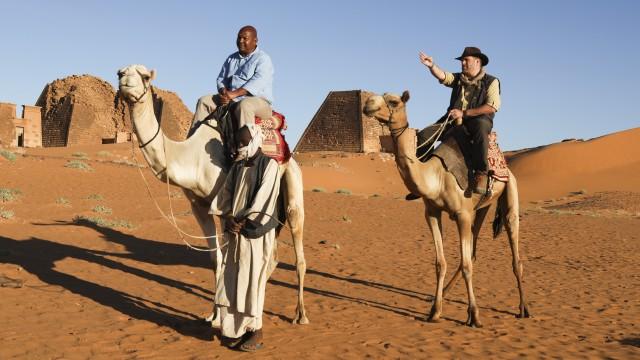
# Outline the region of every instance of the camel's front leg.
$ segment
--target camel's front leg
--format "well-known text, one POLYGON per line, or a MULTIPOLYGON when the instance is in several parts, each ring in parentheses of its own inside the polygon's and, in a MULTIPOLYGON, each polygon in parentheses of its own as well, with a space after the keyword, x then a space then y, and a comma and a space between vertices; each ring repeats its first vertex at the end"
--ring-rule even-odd
MULTIPOLYGON (((192 211, 200 226, 205 237, 207 237, 207 242, 210 249, 218 249, 215 251, 211 251, 210 254, 213 264, 212 269, 214 273, 214 282, 213 289, 215 289, 218 278, 221 274, 220 268, 222 263, 222 252, 219 246, 220 242, 218 239, 214 220, 212 215, 208 214, 209 206, 204 206, 200 199, 193 197, 195 195, 187 194, 190 200, 192 208, 192 211)), ((205 322, 210 322, 215 327, 220 327, 220 321, 214 302, 211 314, 205 318, 205 322)))
POLYGON ((284 175, 285 195, 285 203, 288 222, 291 229, 293 239, 296 258, 296 272, 298 279, 298 299, 297 303, 296 314, 292 322, 295 324, 308 324, 309 321, 306 315, 303 296, 304 292, 304 279, 306 272, 306 262, 304 254, 303 241, 304 209, 302 174, 300 169, 295 161, 292 158, 284 175))
POLYGON ((523 267, 519 255, 519 208, 517 186, 515 177, 511 176, 507 184, 506 197, 501 198, 502 203, 500 208, 507 210, 504 215, 504 221, 508 236, 512 253, 512 263, 513 271, 517 281, 520 299, 519 312, 518 318, 530 318, 528 306, 526 301, 522 277, 523 277, 523 267))
POLYGON ((425 203, 425 216, 433 237, 436 251, 436 259, 435 263, 437 283, 435 298, 429 315, 428 316, 427 321, 432 322, 438 322, 441 316, 443 304, 443 288, 447 265, 446 260, 444 255, 442 235, 441 211, 436 209, 430 208, 425 203))
POLYGON ((461 255, 461 266, 464 279, 465 280, 468 294, 468 318, 466 324, 473 327, 483 327, 479 318, 479 311, 477 306, 472 284, 473 266, 472 258, 473 248, 473 238, 471 228, 471 215, 467 212, 457 213, 456 220, 460 237, 461 255))

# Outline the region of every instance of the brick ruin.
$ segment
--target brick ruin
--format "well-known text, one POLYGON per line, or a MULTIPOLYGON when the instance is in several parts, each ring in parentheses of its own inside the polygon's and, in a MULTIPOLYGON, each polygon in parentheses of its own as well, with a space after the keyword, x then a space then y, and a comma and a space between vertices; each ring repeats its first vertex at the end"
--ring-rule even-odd
POLYGON ((40 107, 27 105, 22 105, 22 115, 19 119, 16 115, 16 104, 10 103, 0 103, 0 145, 9 147, 42 147, 41 111, 40 107))
POLYGON ((360 90, 352 90, 350 91, 334 91, 330 92, 303 133, 294 150, 296 152, 329 151, 360 152, 392 152, 391 138, 388 128, 382 126, 375 118, 364 115, 362 111, 366 100, 372 93, 360 90))
MULTIPOLYGON (((73 75, 62 79, 58 79, 45 86, 36 104, 42 109, 42 146, 47 147, 82 145, 90 145, 130 141, 132 137, 132 127, 128 107, 117 95, 117 93, 109 83, 96 77, 88 75, 73 75)), ((175 93, 159 89, 154 87, 154 107, 156 115, 165 133, 169 138, 179 141, 185 139, 192 119, 192 114, 175 93)))

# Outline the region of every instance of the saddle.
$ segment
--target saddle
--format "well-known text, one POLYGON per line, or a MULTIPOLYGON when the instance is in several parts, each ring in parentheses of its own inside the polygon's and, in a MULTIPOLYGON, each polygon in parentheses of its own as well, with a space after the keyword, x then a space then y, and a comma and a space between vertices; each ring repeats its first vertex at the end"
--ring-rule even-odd
MULTIPOLYGON (((436 157, 440 159, 447 170, 454 175, 459 186, 464 190, 468 189, 473 177, 471 161, 471 144, 467 134, 462 126, 457 126, 452 128, 443 135, 442 142, 435 150, 428 155, 421 158, 425 161, 432 157, 436 157)), ((489 135, 488 164, 489 166, 488 172, 490 177, 497 181, 507 182, 509 177, 508 167, 505 158, 496 141, 498 135, 492 131, 489 135)))
MULTIPOLYGON (((287 129, 284 115, 272 110, 272 117, 265 119, 255 116, 255 123, 260 127, 263 137, 263 142, 261 147, 264 154, 274 159, 280 164, 286 163, 291 157, 291 152, 282 132, 287 129)), ((234 106, 238 103, 230 103, 232 104, 217 107, 212 114, 210 114, 206 119, 215 118, 217 121, 219 130, 222 136, 225 153, 231 164, 237 147, 235 143, 235 134, 238 129, 238 122, 234 115, 234 106)))

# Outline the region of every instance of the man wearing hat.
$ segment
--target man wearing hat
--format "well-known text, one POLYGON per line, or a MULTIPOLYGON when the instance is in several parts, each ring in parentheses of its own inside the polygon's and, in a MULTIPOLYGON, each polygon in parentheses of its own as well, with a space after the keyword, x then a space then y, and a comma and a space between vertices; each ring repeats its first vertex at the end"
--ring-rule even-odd
MULTIPOLYGON (((486 193, 488 179, 487 170, 488 135, 492 131, 494 114, 499 110, 501 104, 500 95, 500 84, 497 78, 486 73, 484 68, 489 62, 488 58, 478 47, 466 47, 461 56, 456 59, 461 61, 461 73, 452 73, 444 71, 435 64, 432 57, 420 52, 420 60, 430 71, 433 76, 442 84, 452 89, 449 106, 446 114, 437 122, 440 123, 448 117, 454 120, 457 125, 463 125, 467 130, 472 141, 472 164, 474 175, 473 192, 481 194, 486 193)), ((426 139, 423 131, 422 137, 426 139)))

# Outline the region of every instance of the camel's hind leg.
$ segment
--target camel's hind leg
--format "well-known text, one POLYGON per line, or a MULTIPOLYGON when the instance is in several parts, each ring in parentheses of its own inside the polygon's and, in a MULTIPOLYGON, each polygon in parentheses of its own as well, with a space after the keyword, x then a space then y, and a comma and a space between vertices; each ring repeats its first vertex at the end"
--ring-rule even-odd
POLYGON ((468 296, 468 314, 467 325, 474 327, 483 327, 479 318, 479 312, 474 293, 472 279, 473 277, 472 246, 473 238, 471 228, 472 219, 471 218, 471 214, 464 212, 457 214, 456 221, 460 237, 461 263, 463 277, 466 284, 468 296))
MULTIPOLYGON (((213 216, 208 214, 209 206, 203 202, 189 191, 184 191, 190 201, 192 209, 192 212, 201 228, 203 233, 207 238, 207 242, 210 249, 217 248, 217 250, 209 253, 213 262, 214 280, 214 290, 217 285, 217 280, 221 273, 220 269, 222 262, 223 254, 219 246, 220 242, 217 237, 217 232, 213 216)), ((216 313, 215 302, 211 313, 204 321, 211 322, 212 326, 216 327, 220 326, 220 320, 216 313)))
MULTIPOLYGON (((473 236, 473 245, 472 262, 475 262, 476 258, 476 254, 478 238, 482 225, 487 214, 491 206, 489 206, 476 210, 475 218, 472 230, 473 236)), ((445 287, 443 296, 447 294, 449 290, 451 290, 458 280, 462 272, 462 267, 460 266, 456 271, 445 287)))
POLYGON ((297 163, 292 158, 287 165, 287 169, 284 175, 285 207, 287 214, 288 223, 291 229, 296 257, 296 271, 298 279, 298 299, 295 318, 294 316, 293 323, 298 324, 309 324, 304 305, 303 293, 304 291, 304 279, 306 271, 306 263, 304 254, 303 243, 304 207, 302 173, 297 163))
POLYGON ((441 316, 443 304, 443 288, 446 271, 447 266, 443 248, 441 215, 441 210, 430 208, 425 203, 425 217, 433 236, 436 253, 436 260, 435 262, 437 283, 435 296, 432 307, 428 316, 427 321, 432 322, 438 322, 441 316))
POLYGON ((528 306, 526 301, 523 283, 523 266, 519 256, 519 205, 517 183, 515 177, 511 173, 507 184, 505 196, 501 196, 499 206, 497 211, 503 211, 502 216, 508 236, 512 253, 512 263, 513 271, 517 281, 520 299, 519 312, 518 318, 526 318, 530 317, 528 306))

